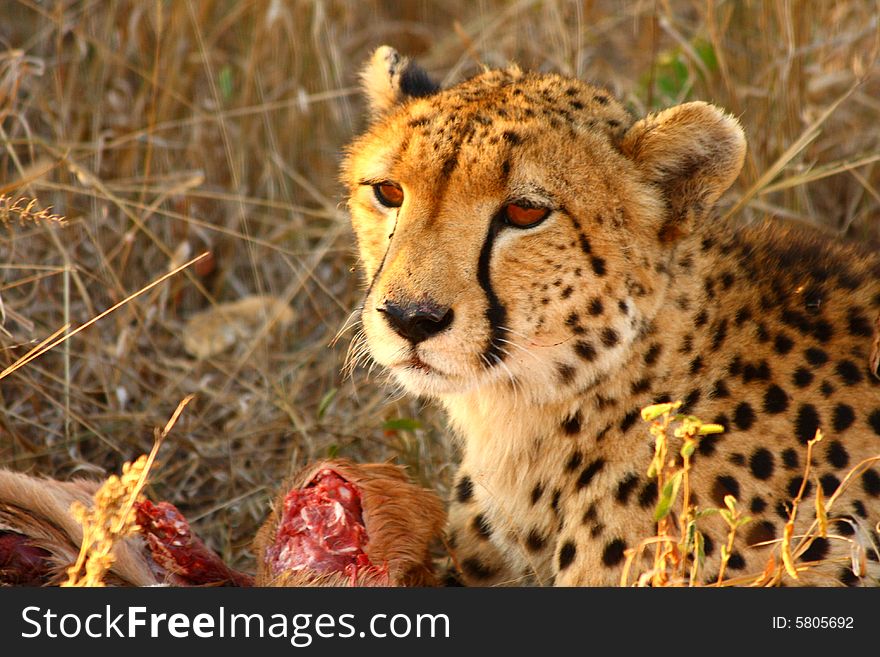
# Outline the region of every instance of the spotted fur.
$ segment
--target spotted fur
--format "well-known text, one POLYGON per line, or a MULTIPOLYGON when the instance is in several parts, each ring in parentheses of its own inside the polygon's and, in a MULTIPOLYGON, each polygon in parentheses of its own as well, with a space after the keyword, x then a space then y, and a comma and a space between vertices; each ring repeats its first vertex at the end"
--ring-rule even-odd
MULTIPOLYGON (((441 92, 424 83, 408 94, 400 72, 414 66, 383 46, 363 73, 373 114, 372 126, 350 146, 343 171, 367 289, 361 314, 371 355, 411 393, 436 399, 445 407, 463 454, 450 512, 449 537, 466 584, 610 585, 619 581, 626 550, 654 533, 655 483, 645 476, 653 448, 638 410, 649 403, 682 398, 688 412, 726 427, 725 433, 701 441, 692 474, 693 498, 700 508, 719 506, 732 494, 754 519, 739 533, 727 573, 762 572, 770 547, 754 545, 781 538, 788 503, 800 487, 807 442, 821 426, 827 437, 818 445, 796 534, 811 522, 816 489, 831 495, 853 466, 880 453, 880 383, 869 369, 880 298, 880 259, 874 252, 772 222, 744 229, 716 218, 712 207, 741 171, 745 139, 736 119, 707 103, 687 103, 636 121, 606 91, 569 78, 510 69, 488 71, 441 92), (545 219, 526 229, 511 225, 506 207, 548 208, 545 219), (404 200, 389 208, 375 188, 385 183, 398 187, 404 200)), ((829 538, 816 541, 802 560, 838 559, 816 570, 806 583, 855 582, 848 568, 851 539, 876 540, 875 526, 880 518, 880 464, 871 463, 834 504, 829 538)), ((707 537, 705 575, 717 575, 726 526, 717 515, 699 521, 707 537)))

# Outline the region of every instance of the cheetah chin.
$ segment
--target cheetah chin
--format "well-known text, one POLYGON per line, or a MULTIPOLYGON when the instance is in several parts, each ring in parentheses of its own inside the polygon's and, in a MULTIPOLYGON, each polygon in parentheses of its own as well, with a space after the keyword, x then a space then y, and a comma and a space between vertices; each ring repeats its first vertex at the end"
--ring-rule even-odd
MULTIPOLYGON (((342 171, 366 288, 362 311, 363 335, 371 356, 413 394, 436 399, 446 410, 463 453, 447 533, 465 584, 613 585, 619 583, 629 553, 656 532, 657 484, 647 476, 654 446, 638 411, 648 404, 682 399, 685 411, 724 427, 725 432, 703 438, 694 453, 689 497, 699 510, 723 507, 729 495, 750 518, 727 551, 727 526, 719 514, 701 516, 696 526, 705 538, 701 580, 714 581, 720 573, 747 584, 762 573, 772 553, 780 564, 780 543, 793 498, 804 491, 793 532, 794 560, 810 567, 786 583, 820 585, 877 583, 880 482, 880 457, 880 387, 871 354, 880 302, 880 257, 876 252, 771 221, 747 228, 717 217, 714 206, 740 173, 747 144, 738 120, 710 104, 692 101, 636 120, 606 91, 571 78, 510 68, 488 71, 443 90, 420 68, 387 46, 377 50, 362 73, 371 124, 348 148, 342 171), (818 492, 829 505, 828 536, 802 541, 815 521, 818 492), (808 481, 803 481, 807 444, 821 427, 826 439, 815 445, 808 481)), ((636 556, 631 569, 649 568, 636 556)))

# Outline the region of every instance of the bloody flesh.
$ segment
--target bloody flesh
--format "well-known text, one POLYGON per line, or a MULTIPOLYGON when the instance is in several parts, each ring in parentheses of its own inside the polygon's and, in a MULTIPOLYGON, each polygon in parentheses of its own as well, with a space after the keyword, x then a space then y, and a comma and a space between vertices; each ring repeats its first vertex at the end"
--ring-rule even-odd
POLYGON ((148 499, 137 503, 136 508, 137 520, 141 533, 147 542, 153 561, 167 572, 179 577, 184 585, 221 585, 248 586, 252 585, 252 578, 248 575, 234 570, 225 565, 218 555, 209 549, 191 530, 188 522, 175 506, 167 502, 151 503, 148 499))
POLYGON ((318 572, 353 572, 362 567, 371 567, 370 557, 363 551, 368 539, 364 524, 360 496, 358 488, 328 468, 319 472, 306 488, 292 490, 286 495, 274 542, 266 551, 265 560, 275 573, 308 569, 318 572))
POLYGON ((0 530, 0 585, 15 586, 38 586, 42 584, 49 578, 51 569, 49 558, 49 552, 32 544, 28 538, 18 533, 0 530))

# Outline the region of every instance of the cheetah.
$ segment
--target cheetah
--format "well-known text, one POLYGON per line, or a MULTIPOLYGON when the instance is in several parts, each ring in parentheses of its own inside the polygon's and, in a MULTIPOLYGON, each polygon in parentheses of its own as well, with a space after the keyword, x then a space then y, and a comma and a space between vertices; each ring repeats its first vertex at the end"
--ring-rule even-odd
MULTIPOLYGON (((719 218, 713 207, 740 172, 747 143, 736 119, 708 103, 689 102, 637 120, 607 91, 561 75, 524 72, 516 66, 488 71, 443 90, 418 66, 388 47, 380 47, 361 73, 371 124, 348 148, 342 169, 366 290, 361 310, 362 333, 372 357, 406 391, 442 404, 462 455, 451 502, 448 535, 465 585, 607 586, 619 584, 628 549, 656 533, 657 484, 645 475, 654 449, 639 409, 653 403, 682 399, 684 411, 726 429, 701 440, 694 455, 690 498, 702 509, 722 506, 730 494, 752 519, 737 534, 726 569, 729 576, 763 572, 770 550, 778 550, 792 498, 805 486, 795 536, 814 520, 817 490, 829 497, 855 465, 880 454, 880 381, 869 366, 875 318, 880 308, 880 257, 876 252, 775 221, 744 227, 719 218), (826 438, 815 446, 810 477, 803 483, 806 445, 820 427, 826 438)), ((812 543, 800 562, 822 562, 793 584, 827 585, 876 583, 876 528, 880 515, 880 462, 867 462, 834 505, 827 536, 812 543), (851 543, 857 539, 868 548, 869 562, 858 578, 849 564, 851 543)), ((717 576, 728 528, 718 515, 701 518, 707 582, 717 576)))

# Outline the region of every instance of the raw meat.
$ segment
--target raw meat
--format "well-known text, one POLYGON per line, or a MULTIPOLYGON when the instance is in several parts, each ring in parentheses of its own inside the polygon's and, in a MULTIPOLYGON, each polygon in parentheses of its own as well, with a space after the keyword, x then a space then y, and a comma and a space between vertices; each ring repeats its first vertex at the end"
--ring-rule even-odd
POLYGON ((373 566, 364 550, 368 538, 363 519, 360 494, 356 486, 329 469, 324 469, 317 474, 306 488, 291 490, 284 498, 282 513, 272 545, 266 550, 265 559, 275 574, 306 569, 321 573, 342 572, 353 575, 360 568, 369 568, 373 566))
POLYGON ((177 508, 172 504, 165 502, 154 504, 147 499, 136 505, 137 521, 142 535, 146 539, 153 561, 165 571, 180 580, 181 585, 215 585, 252 586, 253 580, 251 576, 231 569, 195 535, 191 531, 189 524, 177 508))
POLYGON ((27 537, 17 533, 0 530, 0 583, 9 586, 40 586, 50 575, 51 569, 49 559, 51 555, 44 549, 34 546, 27 537))

